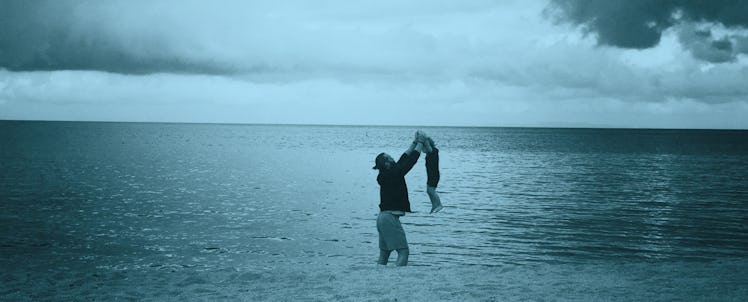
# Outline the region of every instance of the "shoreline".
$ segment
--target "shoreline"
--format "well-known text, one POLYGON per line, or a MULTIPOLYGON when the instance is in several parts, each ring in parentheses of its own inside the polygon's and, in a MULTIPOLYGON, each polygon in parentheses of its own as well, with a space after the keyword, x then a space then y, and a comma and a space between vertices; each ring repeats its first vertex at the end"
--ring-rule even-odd
POLYGON ((512 301, 521 300, 594 301, 607 300, 626 301, 689 300, 738 301, 748 295, 748 261, 740 259, 706 262, 677 262, 505 265, 492 267, 478 266, 412 266, 406 267, 380 266, 373 263, 361 264, 327 262, 304 265, 285 263, 262 267, 254 265, 201 270, 194 267, 173 266, 136 270, 105 270, 93 268, 81 268, 50 267, 46 270, 32 271, 17 268, 2 272, 0 296, 3 300, 25 301, 88 300, 185 301, 231 300, 260 301, 296 300, 309 301, 343 300, 368 301, 512 301))
POLYGON ((415 125, 405 125, 397 124, 385 125, 361 124, 289 123, 217 122, 181 121, 129 120, 65 120, 61 119, 57 120, 49 119, 0 119, 0 122, 25 122, 48 123, 96 123, 119 124, 153 124, 176 125, 205 125, 228 126, 249 126, 294 127, 367 128, 425 128, 429 129, 438 128, 479 129, 526 129, 549 130, 588 130, 637 131, 641 130, 646 131, 730 131, 741 132, 748 131, 748 128, 696 128, 674 127, 629 127, 609 125, 585 124, 566 123, 528 124, 486 125, 439 125, 435 124, 415 125))

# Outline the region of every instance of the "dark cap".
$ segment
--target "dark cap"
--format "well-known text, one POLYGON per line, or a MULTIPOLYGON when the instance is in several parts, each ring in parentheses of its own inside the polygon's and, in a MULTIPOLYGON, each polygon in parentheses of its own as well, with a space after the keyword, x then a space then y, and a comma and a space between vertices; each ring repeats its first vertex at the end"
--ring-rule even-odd
POLYGON ((373 169, 380 169, 384 167, 385 161, 385 154, 384 152, 377 155, 377 157, 375 159, 375 166, 371 168, 373 169))

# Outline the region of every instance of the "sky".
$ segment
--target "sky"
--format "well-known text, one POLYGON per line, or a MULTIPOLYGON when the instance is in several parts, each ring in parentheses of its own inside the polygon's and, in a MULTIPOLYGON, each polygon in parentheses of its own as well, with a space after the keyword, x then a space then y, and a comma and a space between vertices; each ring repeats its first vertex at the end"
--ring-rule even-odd
POLYGON ((33 1, 7 0, 0 2, 0 120, 42 120, 374 125, 582 127, 748 129, 748 0, 607 0, 511 0, 501 1, 391 0, 249 1, 119 0, 103 1, 65 0, 33 1))

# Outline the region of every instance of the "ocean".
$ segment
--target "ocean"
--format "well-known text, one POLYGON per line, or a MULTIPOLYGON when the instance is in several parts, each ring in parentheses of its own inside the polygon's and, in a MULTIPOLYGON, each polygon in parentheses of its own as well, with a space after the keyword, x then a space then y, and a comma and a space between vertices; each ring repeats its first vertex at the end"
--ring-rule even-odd
MULTIPOLYGON (((76 297, 141 300, 154 297, 182 299, 273 299, 273 293, 247 283, 274 285, 298 278, 310 284, 297 290, 300 295, 326 290, 312 285, 352 274, 365 283, 369 274, 387 274, 374 264, 378 255, 376 224, 379 198, 373 159, 381 151, 397 157, 408 147, 418 129, 432 136, 440 150, 441 181, 437 190, 446 209, 430 215, 423 158, 406 177, 413 211, 401 219, 410 244, 411 271, 466 270, 482 278, 498 278, 500 269, 512 268, 530 275, 547 269, 557 272, 579 268, 619 268, 637 273, 639 266, 688 273, 691 266, 709 271, 712 276, 698 275, 713 284, 715 297, 728 298, 748 285, 744 268, 748 259, 748 131, 706 130, 405 127, 0 121, 0 250, 3 286, 0 296, 12 300, 76 297), (155 284, 146 293, 133 289, 132 281, 145 287, 143 279, 155 284), (321 277, 310 270, 344 268, 321 277), (171 287, 194 287, 185 293, 171 287)), ((362 296, 345 296, 346 286, 337 285, 338 294, 327 298, 362 300, 362 296)), ((483 288, 477 299, 493 298, 491 289, 483 288)), ((601 298, 580 293, 569 298, 601 298)))

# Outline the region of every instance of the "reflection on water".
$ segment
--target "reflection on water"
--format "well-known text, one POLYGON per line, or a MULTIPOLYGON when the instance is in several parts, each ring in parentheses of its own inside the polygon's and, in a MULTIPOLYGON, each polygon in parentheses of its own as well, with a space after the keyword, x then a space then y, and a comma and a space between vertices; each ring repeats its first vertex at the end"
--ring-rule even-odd
MULTIPOLYGON (((233 125, 8 122, 0 122, 0 222, 3 226, 0 249, 5 265, 37 265, 42 267, 57 263, 103 269, 195 270, 251 265, 272 267, 274 263, 373 263, 377 254, 375 222, 378 198, 376 172, 370 169, 375 155, 381 151, 397 154, 406 148, 416 129, 397 127, 257 126, 233 125), (50 261, 22 262, 30 257, 50 261)), ((442 177, 438 190, 447 208, 437 215, 428 215, 430 207, 425 191, 425 172, 421 161, 408 177, 414 213, 403 217, 414 265, 500 265, 505 263, 675 260, 698 261, 748 256, 748 133, 737 131, 615 130, 555 129, 425 128, 440 145, 442 177)))

